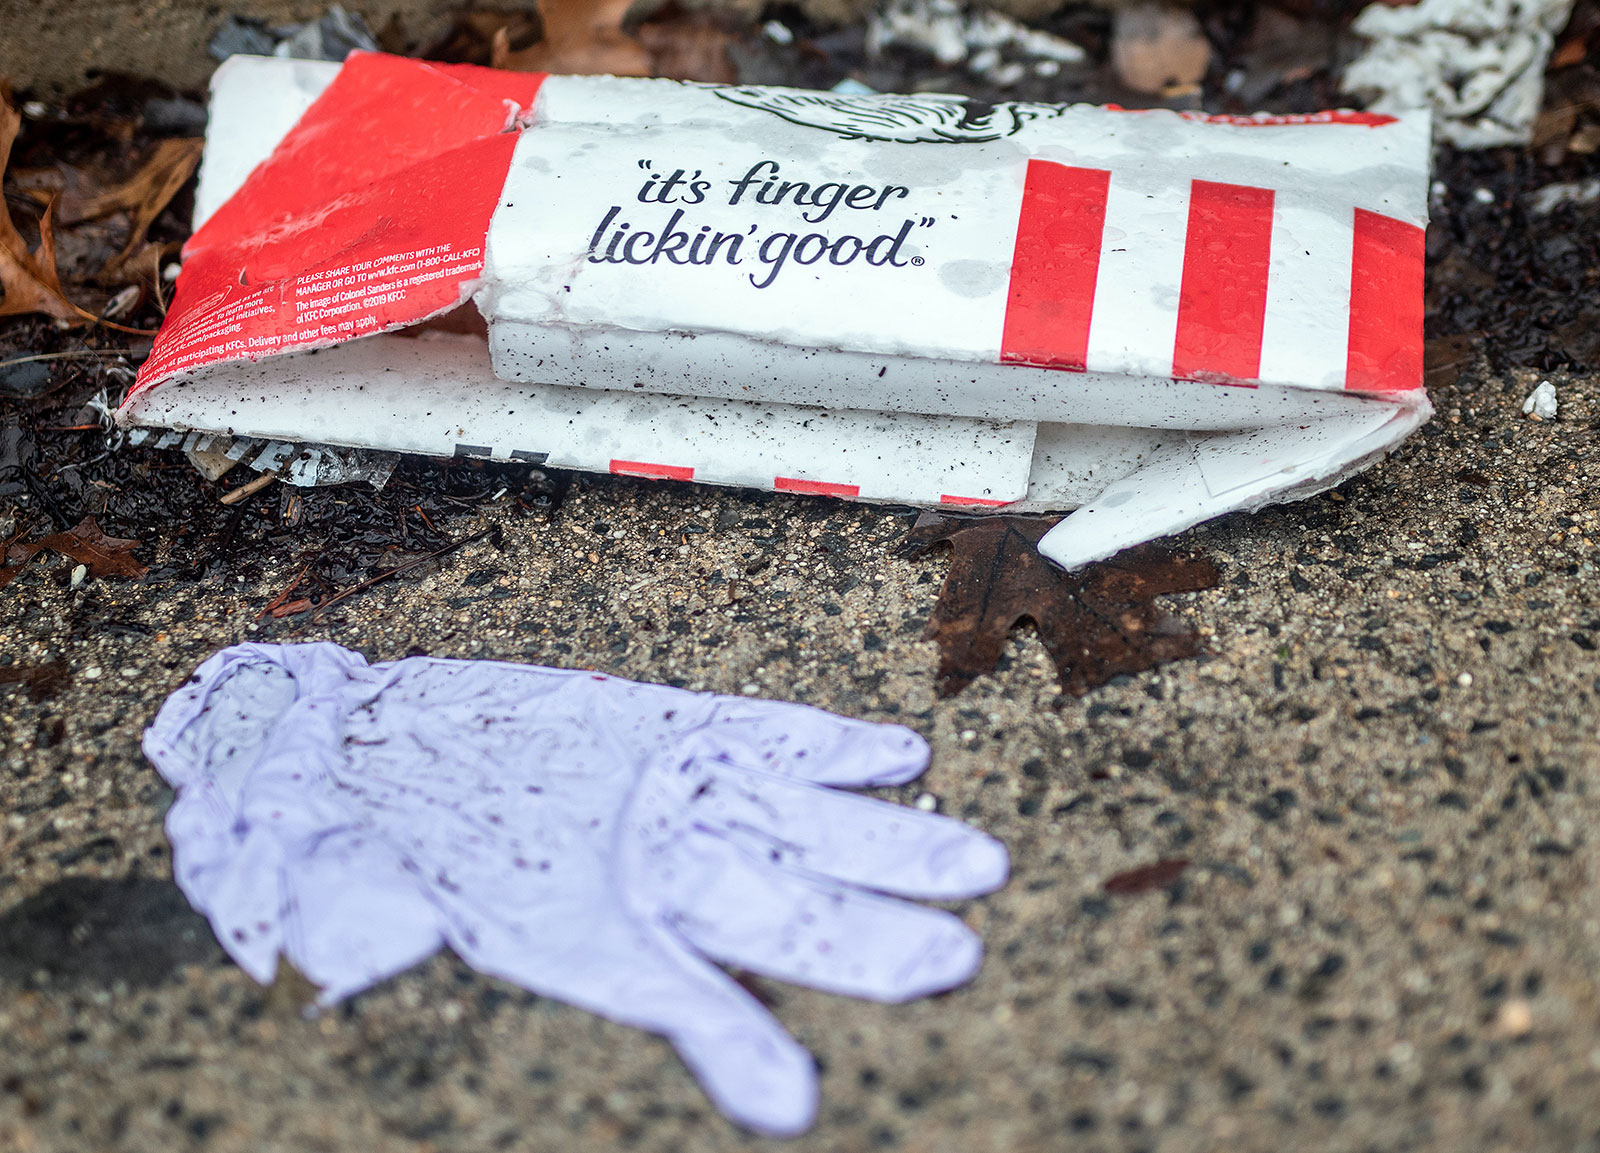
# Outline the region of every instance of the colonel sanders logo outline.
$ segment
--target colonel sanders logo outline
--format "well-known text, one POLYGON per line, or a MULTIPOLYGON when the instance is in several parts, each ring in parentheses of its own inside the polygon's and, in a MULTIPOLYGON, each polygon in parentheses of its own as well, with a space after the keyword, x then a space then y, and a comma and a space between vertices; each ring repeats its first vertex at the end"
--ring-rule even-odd
POLYGON ((714 89, 717 96, 729 102, 772 114, 790 123, 833 133, 843 139, 896 143, 988 143, 1014 135, 1032 120, 1062 116, 1065 106, 1014 100, 993 104, 954 95, 853 95, 733 86, 714 89))

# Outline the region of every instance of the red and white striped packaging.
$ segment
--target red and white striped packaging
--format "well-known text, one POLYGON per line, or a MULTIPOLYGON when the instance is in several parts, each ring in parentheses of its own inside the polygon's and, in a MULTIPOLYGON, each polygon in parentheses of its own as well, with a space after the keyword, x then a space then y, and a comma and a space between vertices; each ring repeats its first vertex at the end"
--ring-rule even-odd
POLYGON ((1034 509, 1081 507, 1040 543, 1045 554, 1071 567, 1221 513, 1321 491, 1387 451, 1430 413, 1422 388, 1423 235, 1428 177, 1428 118, 1343 113, 1242 119, 1017 102, 983 107, 952 96, 885 97, 502 72, 359 53, 341 66, 235 58, 218 71, 194 233, 169 317, 120 417, 131 424, 384 449, 543 461, 553 465, 897 502, 1034 509), (488 339, 385 336, 471 301, 487 321, 488 339))

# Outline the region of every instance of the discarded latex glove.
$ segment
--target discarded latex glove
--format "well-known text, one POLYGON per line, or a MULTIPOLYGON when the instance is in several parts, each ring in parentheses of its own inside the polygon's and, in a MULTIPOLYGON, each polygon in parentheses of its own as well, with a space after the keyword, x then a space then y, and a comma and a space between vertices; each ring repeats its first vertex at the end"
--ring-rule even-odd
POLYGON ((978 970, 982 943, 956 916, 879 896, 953 899, 990 892, 1005 882, 1009 862, 1002 844, 956 821, 825 788, 893 785, 918 777, 929 759, 926 743, 910 730, 837 717, 806 706, 699 694, 580 671, 420 658, 369 666, 360 655, 326 643, 293 646, 238 645, 211 657, 165 705, 144 738, 144 750, 179 794, 167 820, 178 883, 243 969, 266 983, 281 952, 333 1003, 413 965, 446 944, 479 970, 622 1022, 665 1034, 728 1117, 779 1136, 804 1131, 815 1114, 817 1086, 813 1059, 756 1000, 705 958, 830 992, 901 1002, 962 984, 978 970))

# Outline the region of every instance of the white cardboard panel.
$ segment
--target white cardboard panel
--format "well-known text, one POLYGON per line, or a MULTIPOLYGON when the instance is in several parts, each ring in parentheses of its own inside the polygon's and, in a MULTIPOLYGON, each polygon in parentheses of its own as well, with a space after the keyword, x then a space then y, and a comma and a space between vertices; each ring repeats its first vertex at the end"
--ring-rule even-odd
POLYGON ((253 364, 217 365, 188 382, 170 383, 135 397, 125 415, 128 424, 187 427, 267 439, 296 440, 443 456, 460 455, 588 470, 649 473, 635 464, 692 470, 696 481, 773 489, 778 479, 858 486, 861 499, 938 505, 944 497, 1000 503, 1025 497, 1035 438, 1032 422, 997 424, 966 419, 825 410, 749 402, 712 401, 507 382, 492 375, 483 341, 468 337, 413 338, 378 336, 316 352, 285 355, 253 364))

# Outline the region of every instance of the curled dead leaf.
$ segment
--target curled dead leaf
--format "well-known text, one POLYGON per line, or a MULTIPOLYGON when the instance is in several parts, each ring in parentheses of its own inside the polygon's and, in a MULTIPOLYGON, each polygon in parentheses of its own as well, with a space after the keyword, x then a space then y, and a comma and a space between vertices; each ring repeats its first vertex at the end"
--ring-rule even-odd
MULTIPOLYGON (((0 310, 0 316, 40 313, 68 322, 80 322, 92 318, 72 304, 63 293, 56 268, 50 208, 46 207, 40 222, 40 243, 37 250, 30 252, 24 239, 13 223, 8 210, 0 203, 0 310)), ((21 125, 20 114, 11 102, 9 90, 0 83, 0 178, 4 177, 12 147, 21 125)))
POLYGON ((119 253, 109 259, 98 275, 105 283, 123 283, 148 276, 164 246, 150 243, 146 239, 149 228, 197 168, 204 142, 197 138, 162 140, 143 165, 124 183, 91 196, 63 198, 60 217, 63 224, 95 219, 126 211, 130 220, 128 239, 119 253))

